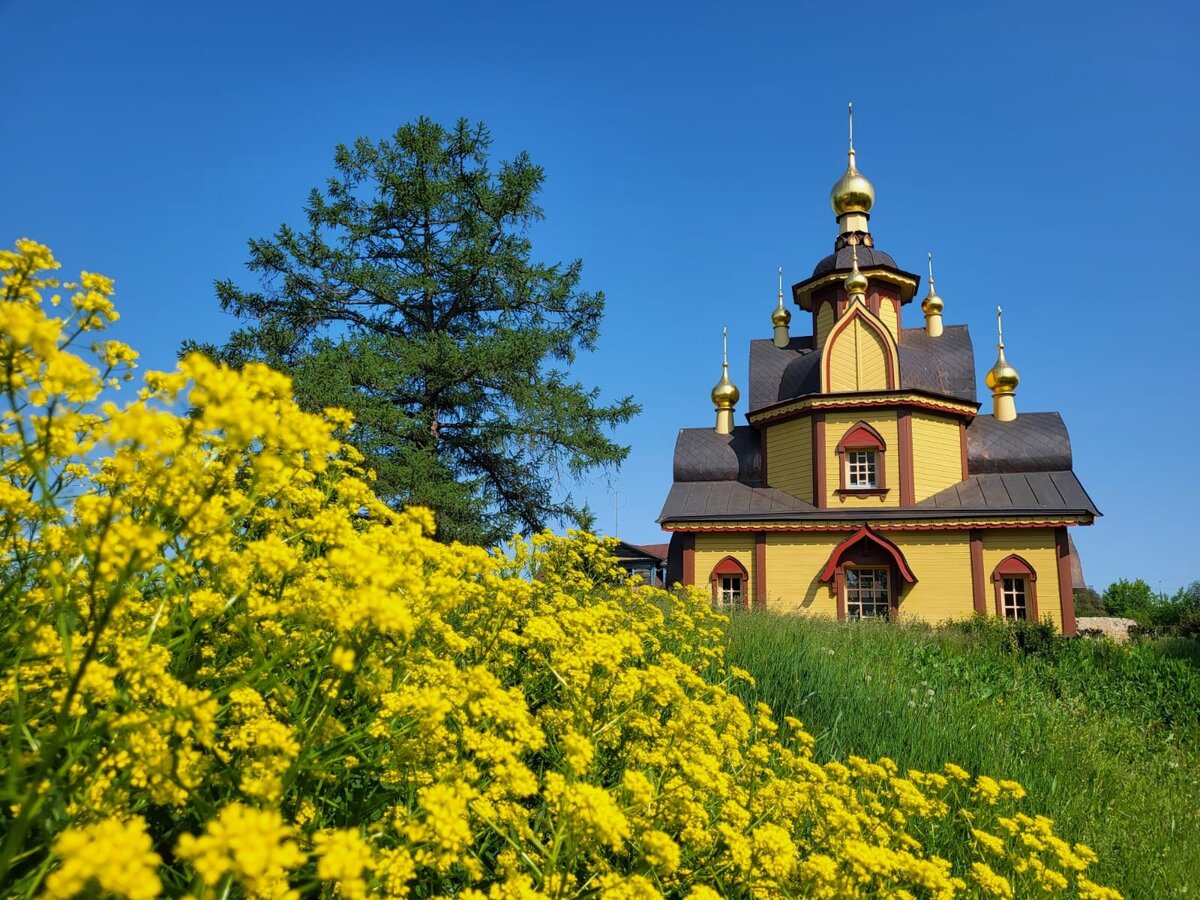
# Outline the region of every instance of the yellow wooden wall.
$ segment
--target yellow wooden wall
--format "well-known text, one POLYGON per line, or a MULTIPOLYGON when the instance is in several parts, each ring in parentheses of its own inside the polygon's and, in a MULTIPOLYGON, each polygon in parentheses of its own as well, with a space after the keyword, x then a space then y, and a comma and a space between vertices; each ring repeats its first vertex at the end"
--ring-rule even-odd
POLYGON ((825 441, 826 486, 828 508, 855 507, 873 507, 900 506, 900 481, 898 427, 895 411, 863 411, 856 412, 826 413, 825 441), (841 473, 842 457, 836 452, 837 445, 849 430, 860 421, 865 422, 877 431, 884 441, 886 449, 884 454, 885 486, 889 489, 887 495, 882 498, 873 496, 861 498, 840 496, 836 492, 841 484, 841 473))
POLYGON ((851 392, 865 390, 886 390, 888 386, 887 378, 888 348, 878 333, 863 322, 861 318, 855 318, 848 326, 838 333, 830 350, 828 391, 833 392, 851 392))
POLYGON ((1037 598, 1039 619, 1050 618, 1058 630, 1062 628, 1055 536, 1053 529, 1004 529, 983 531, 983 551, 985 590, 989 616, 995 614, 995 591, 991 573, 1001 561, 1011 554, 1019 555, 1034 568, 1037 575, 1037 598))
POLYGON ((913 461, 915 501, 920 501, 962 480, 962 459, 960 426, 957 420, 924 413, 915 413, 911 416, 913 444, 913 461))
POLYGON ((816 321, 815 342, 815 346, 820 348, 824 343, 835 323, 835 318, 832 304, 828 303, 823 303, 818 310, 816 321))
POLYGON ((767 533, 765 551, 767 578, 766 609, 779 612, 793 612, 837 618, 836 598, 829 584, 820 583, 818 577, 834 548, 847 535, 839 534, 805 534, 767 533))
POLYGON ((882 532, 900 550, 917 580, 915 584, 904 586, 899 607, 901 618, 923 621, 933 624, 954 619, 968 618, 975 612, 968 532, 951 531, 882 532))
POLYGON ((892 301, 886 297, 880 296, 880 306, 879 317, 898 344, 899 341, 899 326, 896 308, 892 301))
POLYGON ((747 604, 752 603, 754 596, 754 582, 757 575, 754 564, 755 535, 751 533, 715 534, 698 533, 695 538, 695 570, 696 586, 706 591, 710 589, 712 571, 719 562, 727 556, 731 556, 738 560, 749 574, 748 583, 742 587, 747 604))
POLYGON ((787 492, 808 502, 813 502, 813 476, 812 423, 809 418, 800 418, 769 426, 766 432, 767 479, 771 487, 787 492))

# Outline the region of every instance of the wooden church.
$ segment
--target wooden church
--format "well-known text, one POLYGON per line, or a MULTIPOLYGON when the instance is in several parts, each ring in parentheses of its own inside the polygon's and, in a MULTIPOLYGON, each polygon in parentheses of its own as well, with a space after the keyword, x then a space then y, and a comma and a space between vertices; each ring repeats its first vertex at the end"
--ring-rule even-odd
POLYGON ((1065 634, 1075 634, 1070 526, 1091 524, 1099 513, 1072 470, 1072 447, 1062 418, 1056 412, 1018 413, 1015 402, 1018 374, 1006 360, 998 310, 998 357, 984 379, 992 397, 991 414, 980 412, 972 342, 966 326, 944 326, 930 259, 928 291, 920 303, 924 326, 906 327, 921 280, 876 246, 868 226, 876 191, 857 168, 851 130, 848 168, 830 192, 839 230, 833 253, 817 262, 811 276, 791 287, 792 302, 811 323, 811 336, 793 336, 781 278, 772 338, 750 342, 747 425, 733 424, 740 392, 725 372, 712 392, 717 426, 680 430, 674 453, 674 480, 658 521, 671 534, 667 580, 710 588, 715 603, 725 608, 752 607, 849 619, 878 618, 943 621, 973 614, 1050 621, 1065 634))

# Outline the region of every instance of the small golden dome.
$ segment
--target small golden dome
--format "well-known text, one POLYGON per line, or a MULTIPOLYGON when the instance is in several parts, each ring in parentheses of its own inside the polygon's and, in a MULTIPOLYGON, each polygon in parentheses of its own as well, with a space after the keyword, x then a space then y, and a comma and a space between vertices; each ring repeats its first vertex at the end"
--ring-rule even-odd
POLYGON ((851 272, 844 281, 844 287, 848 294, 852 296, 856 294, 865 294, 868 286, 868 281, 858 268, 856 244, 852 244, 853 262, 853 267, 851 272))
POLYGON ((718 409, 733 409, 738 401, 741 393, 728 377, 727 365, 723 370, 722 378, 712 389, 711 395, 714 406, 718 409))
POLYGON ((941 297, 935 293, 931 282, 928 295, 923 299, 921 306, 922 311, 927 315, 936 314, 940 315, 943 311, 944 307, 944 303, 941 297))
POLYGON ((789 325, 791 318, 791 313, 781 304, 772 312, 771 321, 774 326, 789 325))
POLYGON ((830 201, 835 215, 840 216, 847 213, 869 213, 875 201, 875 192, 872 184, 855 166, 855 151, 850 150, 848 168, 831 190, 830 201))
POLYGON ((995 394, 1010 394, 1014 392, 1019 383, 1019 374, 1008 362, 1004 355, 1004 347, 1002 343, 998 345, 998 357, 996 363, 988 372, 986 378, 986 383, 989 389, 995 394))

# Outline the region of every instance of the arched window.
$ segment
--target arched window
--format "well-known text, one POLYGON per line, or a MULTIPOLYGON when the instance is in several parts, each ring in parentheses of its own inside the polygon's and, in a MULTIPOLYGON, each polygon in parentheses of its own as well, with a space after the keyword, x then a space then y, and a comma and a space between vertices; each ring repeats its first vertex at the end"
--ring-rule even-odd
POLYGON ((838 443, 836 450, 839 456, 840 486, 838 493, 857 495, 884 495, 887 490, 884 460, 887 447, 880 434, 867 423, 860 421, 850 428, 838 443))
POLYGON ((819 577, 822 582, 834 581, 839 619, 895 618, 899 611, 900 596, 904 583, 912 584, 916 580, 903 555, 894 544, 864 526, 837 546, 829 558, 819 577))
POLYGON ((1037 575, 1032 566, 1020 556, 1014 554, 1007 557, 998 564, 992 574, 995 590, 996 615, 1002 618, 1037 621, 1038 615, 1036 589, 1037 575))
POLYGON ((726 556, 713 569, 710 578, 714 605, 726 612, 745 608, 748 604, 747 592, 749 584, 748 570, 733 556, 726 556))

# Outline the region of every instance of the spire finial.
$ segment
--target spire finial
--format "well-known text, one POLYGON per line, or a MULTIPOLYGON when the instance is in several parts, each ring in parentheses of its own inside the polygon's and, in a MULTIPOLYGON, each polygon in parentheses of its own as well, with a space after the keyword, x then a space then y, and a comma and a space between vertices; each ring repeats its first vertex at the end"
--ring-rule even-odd
POLYGON ((785 348, 789 345, 790 339, 788 328, 792 314, 784 307, 784 301, 782 267, 778 267, 779 283, 777 308, 772 312, 771 319, 774 330, 773 341, 776 347, 785 348))
POLYGON ((853 104, 851 100, 848 104, 849 137, 849 153, 852 159, 854 154, 853 133, 853 104))
POLYGON ((840 233, 859 232, 868 233, 867 220, 875 199, 875 192, 872 183, 856 168, 856 153, 853 140, 853 104, 848 102, 848 129, 849 133, 848 164, 846 171, 833 188, 830 195, 831 205, 838 219, 840 233))
POLYGON ((932 337, 938 337, 943 333, 942 316, 944 305, 943 300, 936 293, 934 286, 934 281, 932 257, 932 252, 928 252, 928 267, 929 275, 928 292, 921 305, 922 310, 926 318, 926 332, 932 337))
POLYGON ((1004 345, 1002 331, 1002 308, 997 305, 997 319, 998 341, 998 349, 1003 349, 1004 345))
POLYGON ((717 414, 716 431, 720 434, 730 434, 733 430, 733 412, 739 397, 739 391, 729 378, 728 371, 727 348, 727 328, 723 328, 723 369, 721 378, 710 393, 717 414))
POLYGON ((1005 358, 1002 328, 1002 308, 997 306, 998 355, 996 363, 986 375, 986 384, 993 393, 994 407, 993 415, 999 421, 1013 421, 1017 416, 1014 398, 1015 390, 1020 380, 1017 372, 1005 358))
POLYGON ((779 305, 782 309, 783 303, 783 282, 782 269, 781 265, 778 269, 778 291, 779 305))

